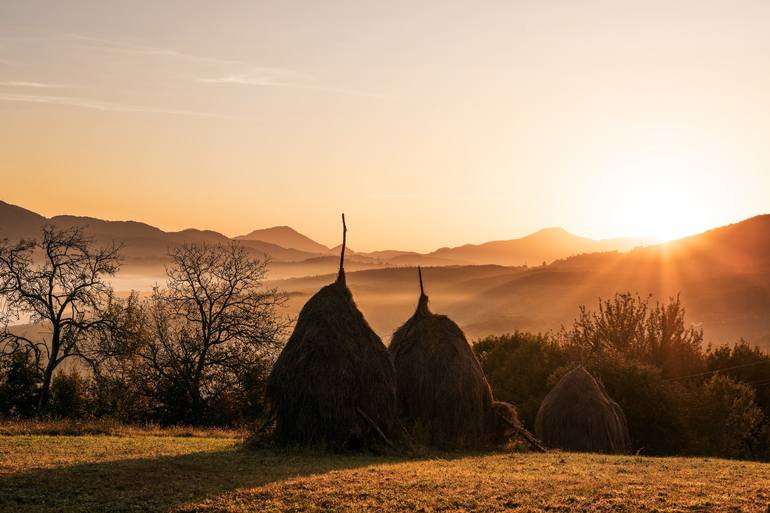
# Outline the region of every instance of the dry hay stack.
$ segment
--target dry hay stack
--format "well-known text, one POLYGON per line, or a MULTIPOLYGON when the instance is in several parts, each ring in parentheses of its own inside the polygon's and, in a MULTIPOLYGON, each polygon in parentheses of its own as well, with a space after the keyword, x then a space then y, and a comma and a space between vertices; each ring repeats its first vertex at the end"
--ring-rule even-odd
POLYGON ((276 362, 267 383, 267 393, 272 405, 276 421, 274 436, 277 442, 284 444, 316 445, 334 449, 353 449, 391 443, 387 437, 393 432, 396 410, 396 395, 394 369, 386 347, 370 327, 354 303, 352 295, 346 285, 343 267, 345 244, 344 235, 339 275, 335 282, 323 288, 307 301, 300 313, 293 333, 276 362))
POLYGON ((567 373, 546 396, 537 414, 535 424, 535 435, 548 446, 573 451, 616 453, 627 453, 630 449, 630 438, 625 416, 619 405, 610 399, 603 387, 584 367, 580 366, 567 373))
POLYGON ((394 333, 389 349, 394 361, 398 394, 398 407, 399 417, 417 442, 443 448, 474 448, 489 445, 491 427, 495 423, 491 391, 480 365, 460 328, 446 316, 433 314, 428 307, 428 297, 424 294, 420 272, 421 295, 414 315, 394 333))

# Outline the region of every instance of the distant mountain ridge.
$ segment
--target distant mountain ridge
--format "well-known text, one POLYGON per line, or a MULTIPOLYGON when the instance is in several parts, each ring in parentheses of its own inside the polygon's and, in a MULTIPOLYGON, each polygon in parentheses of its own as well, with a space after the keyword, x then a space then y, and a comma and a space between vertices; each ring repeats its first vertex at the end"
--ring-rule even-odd
MULTIPOLYGON (((412 313, 419 289, 414 266, 422 264, 428 293, 437 311, 451 315, 470 337, 521 330, 549 331, 572 321, 582 303, 594 308, 598 298, 628 291, 663 299, 679 295, 687 309, 688 321, 703 327, 710 342, 733 342, 741 336, 770 348, 770 215, 762 215, 667 243, 642 246, 621 253, 624 244, 633 244, 633 238, 596 241, 576 236, 561 229, 546 229, 518 239, 440 249, 427 254, 405 251, 348 252, 345 261, 349 285, 372 327, 385 338, 412 313), (485 266, 478 263, 486 260, 496 260, 485 266), (552 261, 548 266, 538 265, 544 260, 552 261)), ((0 238, 38 237, 43 224, 83 227, 101 243, 119 240, 125 244, 123 274, 160 277, 171 247, 186 242, 217 244, 232 240, 216 231, 190 229, 169 233, 147 224, 133 221, 106 221, 87 217, 65 216, 46 217, 0 201, 0 238)), ((270 284, 290 292, 290 307, 296 313, 308 297, 333 277, 340 262, 334 247, 318 253, 289 248, 261 240, 238 239, 250 252, 271 256, 270 284)), ((277 232, 302 241, 293 233, 283 229, 277 232)))
MULTIPOLYGON (((615 251, 574 255, 544 266, 522 267, 482 265, 423 267, 423 277, 434 311, 450 315, 470 338, 516 331, 547 332, 569 325, 579 313, 579 304, 595 309, 599 298, 610 298, 616 293, 629 292, 664 300, 679 297, 687 312, 686 322, 703 328, 707 343, 733 343, 742 338, 770 349, 770 215, 761 215, 678 240, 637 248, 623 253, 615 251)), ((372 327, 385 339, 412 313, 419 294, 416 269, 400 267, 347 273, 347 283, 372 327)), ((291 307, 297 309, 323 284, 333 279, 333 275, 287 279, 273 285, 291 292, 291 307)))
MULTIPOLYGON (((476 245, 470 244, 452 248, 442 248, 429 253, 393 250, 366 252, 356 252, 348 247, 346 263, 352 269, 377 268, 420 265, 427 266, 466 265, 504 265, 508 266, 535 265, 583 253, 602 251, 624 251, 634 246, 637 241, 633 239, 617 239, 598 241, 574 235, 560 228, 549 228, 518 239, 494 241, 476 245)), ((133 273, 161 273, 163 265, 168 262, 168 249, 186 243, 222 244, 233 240, 218 232, 210 230, 187 229, 175 232, 167 232, 145 223, 133 221, 108 221, 90 217, 63 215, 48 218, 26 209, 0 201, 0 238, 16 239, 38 237, 42 226, 47 223, 64 227, 79 226, 85 228, 99 243, 108 243, 114 240, 124 243, 124 269, 133 273)), ((328 257, 339 253, 339 246, 330 248, 288 226, 277 226, 257 230, 234 238, 253 252, 269 256, 273 262, 273 271, 282 277, 301 276, 331 272, 336 268, 336 260, 328 257)))
POLYGON ((643 239, 622 238, 602 240, 595 240, 575 235, 561 228, 546 228, 518 239, 493 241, 477 245, 469 244, 452 248, 441 248, 429 254, 430 256, 476 264, 521 265, 539 265, 542 261, 550 262, 568 255, 612 251, 626 251, 644 243, 643 239))

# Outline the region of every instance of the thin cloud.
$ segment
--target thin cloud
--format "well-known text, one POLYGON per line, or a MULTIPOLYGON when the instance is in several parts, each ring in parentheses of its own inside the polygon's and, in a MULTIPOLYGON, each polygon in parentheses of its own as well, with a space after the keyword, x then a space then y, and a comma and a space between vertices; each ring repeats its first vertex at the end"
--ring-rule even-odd
POLYGON ((0 94, 0 101, 26 103, 45 104, 67 106, 87 109, 108 112, 160 113, 161 114, 180 115, 200 117, 212 117, 233 119, 233 116, 224 115, 186 110, 168 109, 110 102, 100 100, 84 98, 60 96, 13 94, 0 94))
POLYGON ((248 73, 238 74, 231 74, 219 77, 197 79, 198 82, 216 84, 229 84, 266 87, 272 87, 302 89, 353 96, 375 98, 392 98, 391 96, 354 89, 331 87, 316 83, 311 75, 283 68, 263 68, 255 69, 248 73))
POLYGON ((55 84, 35 82, 23 81, 0 81, 0 86, 5 87, 37 88, 66 88, 70 86, 62 84, 55 84))
MULTIPOLYGON (((387 95, 354 89, 325 86, 314 82, 312 75, 291 69, 268 67, 256 67, 245 73, 232 73, 220 76, 197 79, 197 82, 215 84, 232 84, 265 87, 278 87, 310 90, 352 96, 383 99, 392 97, 387 95)), ((139 45, 78 34, 65 34, 68 38, 102 50, 135 55, 143 55, 170 58, 203 64, 232 66, 237 65, 242 69, 250 64, 243 61, 196 55, 182 52, 172 49, 139 45)))
POLYGON ((226 65, 232 65, 236 64, 240 65, 247 64, 242 61, 190 54, 172 49, 139 45, 78 34, 66 34, 66 37, 84 44, 107 51, 138 55, 157 56, 202 63, 226 65))
POLYGON ((212 78, 198 78, 198 82, 218 84, 234 84, 258 86, 273 87, 295 87, 305 85, 302 81, 309 81, 313 78, 308 74, 282 68, 261 67, 252 69, 250 73, 233 74, 212 78))

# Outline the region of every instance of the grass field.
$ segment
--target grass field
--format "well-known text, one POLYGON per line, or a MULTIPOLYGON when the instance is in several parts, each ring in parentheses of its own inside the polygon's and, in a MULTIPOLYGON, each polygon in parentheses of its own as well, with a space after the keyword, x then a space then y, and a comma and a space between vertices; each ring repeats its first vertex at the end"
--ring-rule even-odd
POLYGON ((57 512, 200 511, 211 512, 432 511, 549 511, 678 511, 767 512, 770 501, 770 464, 698 458, 657 458, 556 453, 542 454, 500 453, 411 459, 392 457, 330 455, 241 449, 238 437, 163 434, 133 430, 120 435, 50 436, 28 429, 19 431, 7 430, 0 437, 0 512, 57 512))

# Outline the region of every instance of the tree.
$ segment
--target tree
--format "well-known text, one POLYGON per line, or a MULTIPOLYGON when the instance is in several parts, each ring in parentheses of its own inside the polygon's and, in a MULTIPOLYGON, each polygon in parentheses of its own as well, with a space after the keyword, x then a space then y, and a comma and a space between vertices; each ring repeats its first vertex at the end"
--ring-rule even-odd
POLYGON ((168 281, 166 290, 156 289, 145 306, 146 326, 145 341, 139 345, 138 354, 144 363, 135 368, 146 394, 154 396, 165 409, 165 421, 198 423, 202 421, 205 407, 220 400, 254 376, 255 369, 265 368, 265 362, 273 358, 288 324, 279 314, 279 308, 287 298, 275 289, 263 288, 269 261, 250 257, 244 248, 236 242, 223 246, 186 244, 171 252, 172 263, 167 269, 168 281))
POLYGON ((37 414, 44 415, 48 404, 51 384, 55 370, 68 358, 78 358, 93 364, 92 343, 97 332, 108 329, 109 322, 101 315, 104 304, 112 302, 112 291, 105 278, 116 273, 119 267, 119 247, 114 244, 105 248, 95 248, 93 241, 78 228, 60 230, 48 225, 42 229, 42 240, 23 240, 11 245, 7 240, 0 243, 0 295, 4 300, 0 315, 0 353, 7 356, 22 352, 32 355, 42 378, 37 405, 37 414), (49 330, 43 341, 10 328, 10 323, 28 317, 31 322, 43 324, 49 330))
POLYGON ((650 299, 627 293, 615 295, 612 299, 599 301, 598 310, 592 311, 581 305, 579 315, 570 329, 562 329, 560 336, 562 343, 575 359, 586 362, 605 358, 625 357, 659 367, 666 378, 697 372, 706 368, 702 352, 703 332, 685 323, 685 311, 678 297, 672 298, 666 303, 651 304, 650 299))

